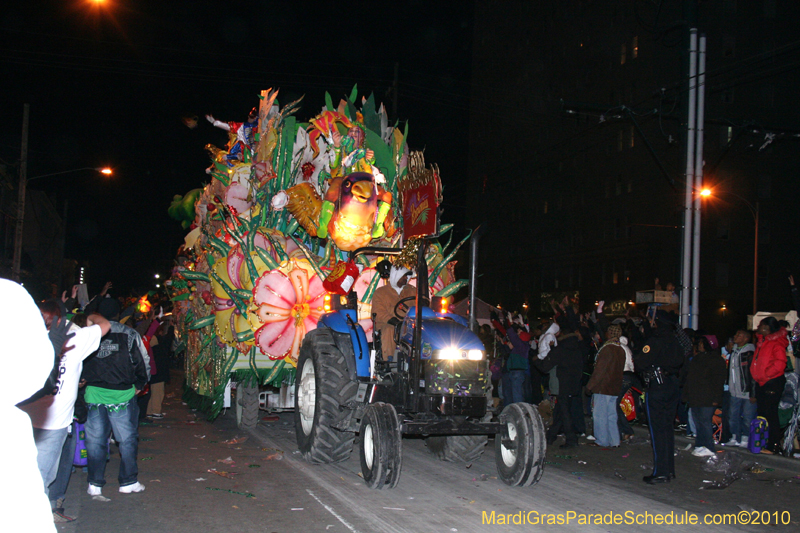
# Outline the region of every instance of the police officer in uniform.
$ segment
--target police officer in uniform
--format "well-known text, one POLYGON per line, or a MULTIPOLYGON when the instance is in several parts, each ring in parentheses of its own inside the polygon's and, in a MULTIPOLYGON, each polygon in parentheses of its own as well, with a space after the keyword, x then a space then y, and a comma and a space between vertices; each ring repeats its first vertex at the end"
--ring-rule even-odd
POLYGON ((651 475, 644 476, 643 480, 648 484, 667 483, 675 477, 674 456, 674 436, 673 423, 680 400, 679 381, 678 375, 684 360, 684 352, 675 335, 675 327, 666 314, 657 313, 655 323, 656 327, 651 337, 647 339, 646 343, 634 356, 635 369, 642 376, 647 384, 646 405, 654 457, 654 469, 651 475))

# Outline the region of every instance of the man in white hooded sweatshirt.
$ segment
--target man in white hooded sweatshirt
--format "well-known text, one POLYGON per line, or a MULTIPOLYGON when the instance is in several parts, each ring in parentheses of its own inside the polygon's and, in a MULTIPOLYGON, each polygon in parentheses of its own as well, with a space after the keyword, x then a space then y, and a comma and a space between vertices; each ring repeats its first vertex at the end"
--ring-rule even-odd
MULTIPOLYGON (((558 344, 556 336, 560 333, 560 327, 554 320, 539 339, 538 352, 538 358, 543 361, 547 356, 552 348, 558 344)), ((551 395, 558 395, 558 380, 556 374, 557 370, 556 366, 549 371, 549 382, 548 387, 551 395)))
MULTIPOLYGON (((395 325, 400 323, 394 312, 397 302, 404 298, 416 296, 416 289, 407 283, 412 273, 406 267, 393 265, 389 273, 389 284, 376 289, 372 301, 372 313, 376 314, 375 323, 375 330, 380 331, 383 359, 387 360, 389 356, 393 356, 396 348, 394 338, 395 325)), ((414 306, 413 302, 409 302, 408 306, 414 306)))

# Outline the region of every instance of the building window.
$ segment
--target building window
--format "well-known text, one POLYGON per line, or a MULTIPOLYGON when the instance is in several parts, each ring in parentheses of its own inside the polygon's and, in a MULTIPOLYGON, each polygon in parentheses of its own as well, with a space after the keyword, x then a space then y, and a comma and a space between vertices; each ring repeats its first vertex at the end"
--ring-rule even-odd
POLYGON ((733 128, 734 127, 731 126, 727 127, 727 144, 728 144, 732 141, 733 135, 733 128))
POLYGON ((627 192, 630 193, 632 192, 632 182, 630 179, 627 183, 627 192))
POLYGON ((547 214, 548 212, 548 202, 546 201, 544 201, 543 206, 543 214, 547 214))
POLYGON ((621 47, 620 62, 621 65, 624 65, 626 61, 627 49, 626 45, 622 43, 621 47))
POLYGON ((757 194, 759 199, 767 199, 771 198, 771 176, 767 175, 760 175, 758 181, 757 190, 757 194))
POLYGON ((728 287, 729 283, 729 263, 716 263, 716 287, 728 287))
POLYGON ((723 58, 731 58, 735 57, 735 50, 736 46, 735 41, 735 37, 730 35, 723 35, 723 58))
POLYGON ((638 56, 639 47, 638 46, 638 36, 634 36, 632 40, 632 46, 631 53, 632 59, 636 59, 638 56))
POLYGON ((629 270, 625 270, 624 273, 624 279, 625 283, 630 283, 631 279, 631 274, 629 270))
POLYGON ((630 127, 630 148, 633 148, 635 145, 635 128, 632 124, 630 127))
POLYGON ((763 9, 764 17, 769 18, 776 18, 776 0, 764 0, 763 9))
POLYGON ((761 87, 761 102, 763 106, 768 107, 774 107, 775 99, 775 90, 774 85, 770 84, 766 84, 761 87))
POLYGON ((768 265, 759 264, 758 277, 758 287, 759 291, 766 290, 769 288, 769 274, 768 265))
POLYGON ((723 90, 720 96, 721 102, 724 104, 729 104, 733 103, 734 99, 734 88, 729 88, 724 90, 723 90))
POLYGON ((726 218, 720 218, 717 223, 717 238, 725 241, 729 240, 730 234, 730 220, 726 218))
POLYGON ((759 244, 769 244, 771 237, 771 225, 769 220, 761 219, 759 221, 759 244))

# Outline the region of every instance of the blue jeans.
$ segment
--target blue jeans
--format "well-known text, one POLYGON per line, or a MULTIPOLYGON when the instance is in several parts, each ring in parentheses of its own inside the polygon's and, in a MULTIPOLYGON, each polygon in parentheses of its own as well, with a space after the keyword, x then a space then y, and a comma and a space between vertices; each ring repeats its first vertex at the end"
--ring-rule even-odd
POLYGON ((510 387, 510 394, 505 392, 504 393, 509 401, 505 404, 518 403, 526 401, 525 392, 526 371, 522 370, 513 370, 509 372, 508 371, 510 387))
POLYGON ((46 494, 50 484, 55 480, 62 449, 64 443, 69 429, 65 427, 61 429, 52 430, 33 428, 34 439, 37 447, 37 460, 38 466, 43 482, 46 494))
POLYGON ((690 412, 693 419, 696 430, 696 438, 695 443, 696 447, 705 447, 715 453, 715 444, 713 438, 713 428, 712 420, 716 407, 710 406, 708 407, 691 407, 690 412))
POLYGON ((697 432, 696 424, 695 423, 695 419, 692 413, 692 408, 688 408, 687 411, 688 416, 687 435, 692 435, 696 436, 697 432))
POLYGON ((617 424, 617 396, 597 394, 593 394, 593 408, 594 436, 598 445, 608 447, 620 446, 620 435, 617 424))
POLYGON ((85 438, 88 457, 88 480, 91 485, 102 487, 106 484, 104 475, 107 459, 107 442, 112 430, 118 443, 121 458, 118 478, 120 486, 124 486, 136 483, 138 476, 137 456, 138 452, 138 427, 136 421, 138 414, 137 398, 135 397, 119 409, 109 409, 107 405, 97 404, 88 404, 88 416, 85 426, 85 438))
POLYGON ((742 437, 749 437, 751 421, 756 417, 757 411, 757 403, 751 403, 749 399, 738 398, 731 396, 729 407, 729 426, 732 437, 741 443, 742 437))
POLYGON ((72 471, 73 463, 77 440, 78 438, 76 434, 75 424, 73 422, 72 429, 72 433, 68 435, 62 448, 61 455, 55 479, 49 487, 49 496, 51 503, 51 507, 55 508, 55 502, 59 499, 65 498, 72 471))

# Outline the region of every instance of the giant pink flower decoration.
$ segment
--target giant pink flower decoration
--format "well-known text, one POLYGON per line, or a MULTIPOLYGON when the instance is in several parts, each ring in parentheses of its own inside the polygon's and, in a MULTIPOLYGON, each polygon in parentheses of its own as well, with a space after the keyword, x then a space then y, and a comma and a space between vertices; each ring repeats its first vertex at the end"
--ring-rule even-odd
POLYGON ((315 328, 320 317, 324 312, 324 299, 325 291, 319 278, 307 260, 292 258, 277 269, 265 273, 259 277, 253 290, 254 300, 257 306, 256 313, 259 319, 264 325, 255 332, 255 340, 261 351, 272 360, 286 358, 291 363, 296 365, 301 343, 306 333, 315 328))

